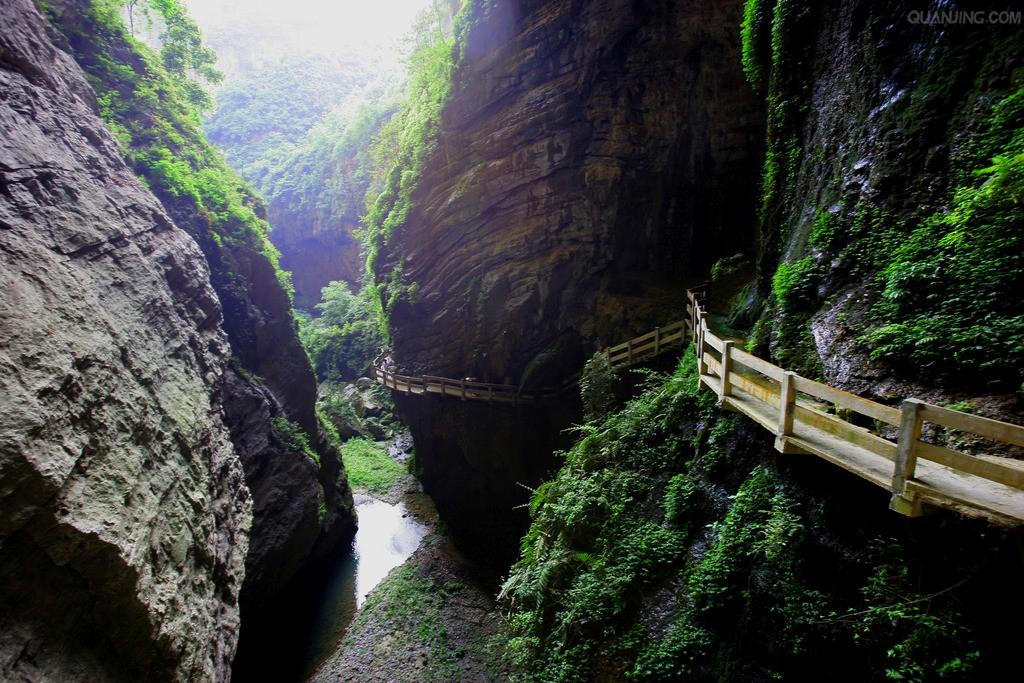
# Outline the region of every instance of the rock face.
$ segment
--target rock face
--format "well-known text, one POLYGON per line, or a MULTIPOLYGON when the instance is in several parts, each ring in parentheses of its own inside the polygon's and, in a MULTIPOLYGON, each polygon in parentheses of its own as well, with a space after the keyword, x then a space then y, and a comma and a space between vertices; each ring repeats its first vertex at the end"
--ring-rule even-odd
POLYGON ((593 2, 498 2, 472 26, 443 120, 438 148, 427 159, 411 215, 381 257, 383 271, 403 263, 405 280, 419 286, 414 303, 397 306, 392 317, 395 357, 401 365, 438 374, 462 373, 493 381, 523 381, 527 386, 559 381, 578 368, 600 340, 609 345, 680 313, 679 289, 722 254, 752 249, 763 113, 739 68, 738 30, 741 2, 729 1, 631 3, 621 0, 593 2), (657 310, 639 303, 673 293, 657 310))
POLYGON ((363 263, 360 253, 360 243, 351 233, 357 226, 358 216, 353 216, 351 225, 333 226, 329 229, 317 225, 315 216, 296 215, 295 209, 281 201, 271 201, 268 207, 268 217, 274 228, 272 239, 282 255, 281 262, 282 268, 292 273, 296 307, 312 312, 321 298, 321 289, 331 282, 341 280, 357 288, 360 282, 363 263))
POLYGON ((74 61, 51 43, 46 23, 29 0, 11 0, 0 7, 0 272, 4 294, 0 302, 0 593, 0 679, 35 681, 227 680, 239 629, 238 599, 253 508, 222 412, 229 348, 221 324, 221 309, 201 252, 122 162, 116 144, 95 113, 95 97, 74 61))
MULTIPOLYGON (((149 173, 146 180, 174 222, 196 240, 209 266, 209 278, 221 306, 232 362, 224 393, 225 419, 245 471, 246 482, 253 495, 253 516, 246 578, 241 597, 243 610, 257 609, 266 598, 280 589, 309 555, 327 549, 355 532, 351 494, 337 453, 321 431, 315 410, 316 380, 298 337, 289 299, 259 239, 228 239, 218 233, 210 211, 187 194, 176 191, 163 177, 149 173), (290 422, 308 437, 310 449, 319 459, 319 468, 304 449, 273 427, 290 422)), ((161 84, 162 74, 148 66, 149 62, 123 34, 97 21, 90 4, 76 0, 54 0, 50 5, 57 26, 67 39, 68 49, 101 92, 119 91, 138 82, 161 84), (107 68, 111 61, 121 65, 124 71, 107 68), (132 77, 118 80, 126 70, 132 77)), ((227 172, 202 133, 175 109, 183 106, 172 95, 154 104, 141 95, 113 114, 119 127, 145 133, 129 135, 127 143, 138 159, 154 145, 187 152, 181 155, 200 179, 204 170, 216 176, 227 172)), ((263 206, 243 187, 240 199, 258 214, 263 206)), ((148 168, 137 163, 136 171, 145 175, 148 168)))
MULTIPOLYGON (((862 335, 884 322, 873 308, 880 298, 875 277, 896 249, 910 240, 912 232, 951 204, 956 187, 979 185, 972 172, 990 164, 989 154, 975 152, 999 133, 990 120, 993 106, 1017 88, 1021 81, 1023 31, 1019 24, 991 21, 984 25, 933 25, 912 20, 921 7, 907 1, 848 1, 810 6, 793 17, 782 50, 792 60, 767 93, 793 111, 768 129, 769 145, 791 146, 792 166, 777 173, 779 187, 765 199, 759 286, 765 299, 772 294, 772 276, 779 262, 807 262, 801 303, 776 308, 772 338, 761 347, 795 369, 818 374, 835 385, 888 402, 912 395, 942 403, 991 391, 996 382, 969 384, 975 372, 963 372, 945 383, 938 374, 956 365, 952 357, 922 372, 920 367, 910 372, 870 359, 862 335)), ((996 404, 990 416, 1019 420, 1022 407, 1009 378, 1011 392, 984 398, 996 404)), ((953 13, 978 9, 970 3, 952 2, 941 9, 953 13)), ((999 306, 989 303, 992 314, 984 325, 995 326, 999 306)), ((945 278, 953 279, 958 267, 950 260, 945 278)), ((1000 274, 1007 282, 1015 275, 1006 271, 1000 274)), ((917 336, 927 346, 927 332, 917 336)), ((983 211, 972 219, 976 228, 983 211)))
MULTIPOLYGON (((753 250, 763 110, 740 70, 738 27, 742 3, 735 0, 636 3, 623 0, 533 2, 504 0, 474 18, 443 116, 438 147, 427 157, 409 218, 381 252, 378 275, 401 267, 405 282, 417 285, 413 302, 399 302, 391 317, 395 361, 403 371, 522 384, 525 389, 559 386, 578 370, 599 345, 609 345, 684 316, 682 289, 696 282, 717 257, 753 250)), ((512 519, 511 506, 528 495, 516 482, 532 485, 552 463, 546 453, 518 448, 519 434, 551 446, 576 414, 519 416, 504 408, 445 407, 416 398, 400 401, 403 417, 412 425, 424 481, 446 521, 512 519), (480 475, 442 485, 445 471, 480 475), (470 468, 445 470, 453 453, 470 468)))

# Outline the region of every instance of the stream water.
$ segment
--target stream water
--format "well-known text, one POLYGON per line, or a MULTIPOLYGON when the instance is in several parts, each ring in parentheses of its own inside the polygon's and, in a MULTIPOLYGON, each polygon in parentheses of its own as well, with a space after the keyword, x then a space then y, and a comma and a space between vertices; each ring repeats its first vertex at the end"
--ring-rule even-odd
POLYGON ((357 494, 355 500, 359 526, 352 548, 340 550, 334 556, 323 559, 296 577, 285 591, 272 603, 258 625, 244 631, 233 670, 234 680, 243 683, 272 680, 283 683, 304 681, 340 644, 356 612, 372 589, 395 567, 405 562, 416 549, 427 532, 427 527, 410 514, 405 500, 393 505, 367 495, 357 494))

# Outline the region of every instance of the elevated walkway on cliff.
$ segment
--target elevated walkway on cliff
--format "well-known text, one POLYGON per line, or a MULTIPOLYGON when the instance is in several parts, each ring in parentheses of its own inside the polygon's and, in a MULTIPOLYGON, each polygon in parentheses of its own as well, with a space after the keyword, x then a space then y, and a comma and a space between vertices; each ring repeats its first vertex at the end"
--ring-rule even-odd
MULTIPOLYGON (((811 454, 850 472, 890 492, 890 508, 906 516, 921 516, 925 504, 1010 526, 1024 524, 1024 461, 992 455, 965 453, 922 438, 924 423, 978 436, 994 446, 1024 447, 1024 427, 945 408, 914 399, 904 400, 899 408, 878 403, 785 370, 738 348, 737 340, 719 337, 709 329, 703 289, 687 290, 687 319, 660 328, 605 350, 613 369, 625 368, 686 345, 689 339, 697 356, 700 383, 717 393, 719 406, 746 415, 775 436, 775 448, 783 454, 811 454), (874 428, 861 427, 848 420, 855 415, 865 416, 874 428)), ((402 394, 457 397, 461 399, 517 405, 557 396, 575 381, 548 392, 524 393, 516 386, 430 376, 406 376, 387 371, 383 354, 372 365, 376 381, 402 394)))
POLYGON ((925 422, 981 437, 993 446, 1008 445, 1024 448, 1024 427, 944 408, 911 398, 903 401, 899 408, 881 404, 790 372, 737 348, 735 341, 718 337, 708 327, 701 292, 689 291, 687 331, 697 357, 701 384, 716 392, 720 406, 746 415, 775 436, 775 448, 785 454, 811 454, 840 467, 890 492, 890 508, 907 516, 921 516, 924 503, 1012 527, 1024 523, 1024 462, 1010 458, 962 452, 921 438, 925 422), (867 417, 875 428, 858 426, 843 417, 857 414, 867 417))
MULTIPOLYGON (((570 378, 560 387, 532 392, 524 392, 514 385, 479 382, 471 379, 457 379, 426 375, 416 376, 398 374, 388 370, 385 354, 380 354, 373 363, 373 377, 378 383, 403 394, 445 396, 469 400, 518 405, 534 402, 542 398, 558 396, 566 390, 577 386, 578 374, 570 378)), ((612 367, 617 370, 644 362, 668 352, 685 347, 687 336, 686 321, 678 321, 652 331, 621 344, 604 350, 612 367)))

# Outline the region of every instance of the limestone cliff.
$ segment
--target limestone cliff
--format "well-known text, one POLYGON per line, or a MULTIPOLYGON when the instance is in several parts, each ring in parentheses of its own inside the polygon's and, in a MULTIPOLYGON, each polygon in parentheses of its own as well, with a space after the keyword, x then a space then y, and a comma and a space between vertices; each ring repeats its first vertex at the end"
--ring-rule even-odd
POLYGON ((345 222, 326 226, 320 224, 316 217, 297 213, 281 199, 268 204, 268 217, 274 228, 272 235, 275 246, 282 252, 281 266, 291 274, 295 288, 295 302, 297 307, 309 311, 315 311, 322 288, 333 281, 346 281, 356 288, 360 282, 363 263, 360 253, 360 243, 353 235, 353 231, 358 225, 359 214, 350 215, 345 222))
POLYGON ((680 313, 679 288, 701 274, 719 254, 752 249, 762 109, 739 69, 739 2, 634 3, 606 0, 597 3, 497 1, 474 16, 444 112, 436 150, 427 157, 409 217, 380 256, 382 272, 401 266, 404 280, 417 288, 411 302, 399 303, 391 317, 397 362, 439 374, 465 373, 491 381, 523 382, 526 387, 558 384, 602 342, 610 344, 680 313))
MULTIPOLYGON (((651 2, 537 2, 504 0, 473 8, 434 150, 426 156, 408 218, 381 249, 377 276, 397 272, 414 294, 396 304, 390 316, 395 362, 405 371, 519 384, 528 389, 561 386, 596 349, 683 316, 682 289, 698 280, 717 257, 753 250, 763 110, 739 68, 739 1, 651 2)), ((447 521, 463 527, 510 518, 512 506, 527 495, 515 482, 534 485, 551 462, 549 454, 577 407, 517 414, 508 409, 446 409, 431 399, 409 399, 398 404, 413 428, 424 479, 447 521), (454 457, 466 478, 443 484, 454 457), (529 434, 526 445, 515 434, 529 434)))
POLYGON ((13 0, 0 6, 0 272, 4 293, 0 303, 0 645, 0 679, 36 681, 226 680, 239 630, 239 600, 253 506, 223 413, 229 349, 220 307, 202 252, 122 162, 116 143, 97 116, 95 96, 71 56, 53 46, 46 22, 29 0, 13 0))
POLYGON ((338 453, 323 434, 315 410, 316 380, 298 338, 289 298, 267 242, 263 206, 206 141, 193 113, 184 106, 177 88, 144 52, 144 48, 128 38, 118 19, 105 16, 92 4, 71 0, 49 4, 54 23, 67 38, 68 48, 104 99, 107 122, 121 132, 121 146, 177 225, 195 238, 210 267, 210 280, 223 310, 223 322, 233 359, 224 399, 227 421, 253 497, 253 524, 242 606, 258 608, 264 599, 281 588, 308 556, 350 537, 355 527, 351 496, 338 453), (292 424, 309 443, 309 450, 281 430, 290 431, 292 424), (154 90, 165 94, 155 101, 147 94, 154 90))

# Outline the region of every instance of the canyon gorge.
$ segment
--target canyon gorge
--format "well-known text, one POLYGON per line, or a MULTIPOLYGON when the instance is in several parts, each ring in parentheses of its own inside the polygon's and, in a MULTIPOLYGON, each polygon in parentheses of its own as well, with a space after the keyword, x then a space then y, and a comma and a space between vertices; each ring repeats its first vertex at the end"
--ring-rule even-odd
MULTIPOLYGON (((1024 609, 1021 518, 999 512, 1019 504, 1024 388, 1024 26, 1013 4, 887 0, 433 0, 360 10, 394 25, 356 50, 359 14, 315 0, 277 9, 227 0, 4 0, 0 15, 0 680, 20 681, 528 681, 1009 680, 1016 668, 1014 620, 1024 609), (905 398, 963 415, 954 427, 918 423, 909 443, 966 453, 972 472, 1005 472, 1007 508, 980 508, 965 499, 900 509, 889 488, 830 458, 784 449, 785 429, 747 418, 725 399, 730 347, 806 379, 790 403, 858 444, 882 442, 897 470, 906 463, 905 398), (688 318, 679 340, 634 359, 632 339, 688 318), (626 341, 630 368, 613 365, 608 349, 626 341), (813 402, 811 379, 832 388, 834 400, 813 402), (985 440, 961 427, 978 422, 1002 436, 985 440), (700 329, 719 340, 708 369, 700 329), (847 391, 881 407, 852 411, 847 391)), ((783 406, 790 375, 770 384, 773 415, 783 406)))

